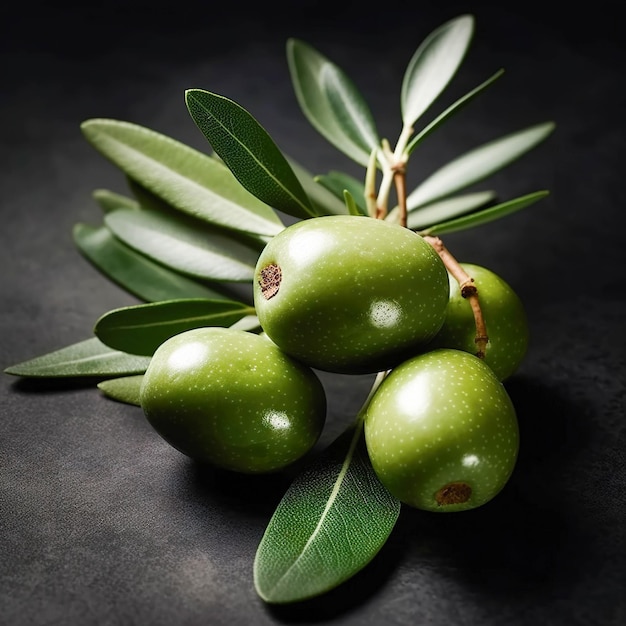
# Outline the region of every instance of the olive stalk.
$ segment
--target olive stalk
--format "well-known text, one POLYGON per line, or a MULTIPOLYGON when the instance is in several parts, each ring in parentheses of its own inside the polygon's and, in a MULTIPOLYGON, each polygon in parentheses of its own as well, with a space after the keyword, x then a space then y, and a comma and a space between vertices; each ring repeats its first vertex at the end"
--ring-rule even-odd
POLYGON ((391 370, 384 370, 377 373, 373 383, 364 402, 358 412, 355 421, 355 425, 358 427, 363 421, 368 407, 378 388, 391 370))
POLYGON ((399 212, 399 224, 404 227, 407 227, 407 215, 406 192, 406 166, 405 162, 400 161, 393 167, 394 175, 394 181, 396 188, 399 212))
MULTIPOLYGON (((426 235, 422 237, 435 249, 442 260, 448 271, 458 282, 461 290, 461 295, 468 300, 472 309, 476 328, 476 356, 481 359, 485 357, 487 346, 489 341, 484 318, 479 301, 478 290, 474 283, 474 279, 467 273, 456 259, 450 252, 439 237, 426 235)), ((407 228, 406 179, 406 159, 397 158, 396 153, 390 154, 387 147, 387 151, 389 166, 387 171, 392 175, 396 190, 399 213, 399 224, 407 228)), ((376 213, 377 219, 383 219, 386 214, 386 203, 382 206, 379 201, 376 213)))
POLYGON ((438 254, 449 272, 457 281, 461 289, 461 295, 468 300, 471 306, 474 317, 476 328, 476 333, 475 342, 477 347, 476 356, 484 359, 489 339, 488 338, 484 317, 482 313, 479 301, 478 290, 474 283, 474 279, 466 272, 456 259, 449 251, 439 237, 426 235, 423 237, 435 250, 438 254))
POLYGON ((363 433, 363 427, 366 413, 370 403, 379 387, 391 370, 384 370, 377 373, 367 396, 356 415, 353 425, 354 429, 354 433, 351 439, 348 456, 351 456, 359 440, 363 433))
MULTIPOLYGON (((474 283, 474 279, 467 273, 456 259, 450 252, 439 237, 424 235, 423 238, 433 247, 440 257, 449 273, 456 279, 460 287, 462 297, 466 298, 471 306, 475 322, 476 330, 475 340, 477 357, 484 359, 489 339, 478 296, 478 290, 474 283)), ((398 203, 399 215, 398 221, 401 226, 407 227, 406 180, 406 159, 396 157, 396 153, 390 153, 388 144, 384 144, 383 148, 388 158, 381 189, 386 181, 393 180, 395 186, 398 203)), ((387 213, 387 205, 388 189, 383 195, 379 190, 378 201, 375 208, 375 217, 383 220, 387 213), (380 202, 381 197, 385 199, 384 203, 380 202)), ((369 175, 366 179, 366 198, 372 199, 373 178, 369 175)), ((370 166, 368 173, 372 170, 370 166)))

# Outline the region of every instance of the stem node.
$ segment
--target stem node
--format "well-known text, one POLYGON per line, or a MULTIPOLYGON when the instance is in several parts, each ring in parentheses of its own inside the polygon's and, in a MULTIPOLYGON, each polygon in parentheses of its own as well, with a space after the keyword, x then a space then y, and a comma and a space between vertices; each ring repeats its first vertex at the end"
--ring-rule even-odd
POLYGON ((426 235, 423 238, 433 247, 440 257, 449 273, 456 279, 460 287, 462 297, 467 299, 471 306, 475 322, 476 332, 475 341, 477 348, 475 355, 479 358, 484 359, 487 347, 489 341, 484 318, 482 312, 479 301, 478 290, 472 277, 468 275, 461 265, 449 251, 439 237, 426 235))

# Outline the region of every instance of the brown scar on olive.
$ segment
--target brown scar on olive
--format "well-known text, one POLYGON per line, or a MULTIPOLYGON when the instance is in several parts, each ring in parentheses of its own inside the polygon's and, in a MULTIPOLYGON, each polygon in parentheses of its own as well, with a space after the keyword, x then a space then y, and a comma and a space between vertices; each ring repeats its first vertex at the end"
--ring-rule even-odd
POLYGON ((461 504, 467 502, 471 496, 472 490, 468 484, 464 482, 452 482, 439 489, 435 494, 435 499, 438 505, 442 506, 454 504, 461 504))
POLYGON ((261 269, 260 274, 259 285, 261 289, 261 292, 265 299, 268 300, 275 296, 279 290, 282 277, 281 267, 275 264, 271 264, 261 269))

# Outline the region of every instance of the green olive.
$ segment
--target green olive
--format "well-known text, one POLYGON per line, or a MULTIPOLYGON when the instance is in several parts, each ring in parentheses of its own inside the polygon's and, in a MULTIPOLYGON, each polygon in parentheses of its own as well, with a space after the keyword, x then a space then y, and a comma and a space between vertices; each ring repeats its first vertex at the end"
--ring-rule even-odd
POLYGON ((452 349, 439 349, 413 357, 392 370, 376 391, 367 409, 364 427, 367 448, 374 470, 385 487, 401 501, 415 508, 438 512, 449 512, 473 509, 486 503, 502 490, 512 473, 517 459, 519 444, 518 422, 513 404, 503 385, 481 359, 468 353, 452 349))
POLYGON ((326 216, 296 222, 271 239, 258 259, 254 280, 254 303, 262 329, 281 349, 316 369, 347 374, 363 374, 388 369, 416 351, 433 337, 443 322, 449 291, 446 269, 436 252, 423 238, 406 228, 368 217, 346 216, 326 216))
POLYGON ((167 340, 155 352, 146 371, 140 392, 141 407, 153 428, 176 449, 192 458, 227 469, 244 473, 260 473, 276 471, 290 465, 309 451, 319 439, 326 417, 326 399, 323 386, 313 370, 288 356, 266 338, 240 330, 215 327, 188 330, 167 340))
MULTIPOLYGON (((500 380, 504 381, 516 372, 526 355, 529 341, 529 330, 523 303, 509 284, 489 269, 473 264, 461 263, 462 268, 474 279, 474 285, 477 289, 478 299, 489 339, 484 357, 485 362, 490 366, 500 380)), ((476 324, 470 302, 462 296, 458 281, 449 275, 450 296, 443 325, 431 343, 431 348, 442 347, 454 348, 472 353, 476 353, 476 324)))

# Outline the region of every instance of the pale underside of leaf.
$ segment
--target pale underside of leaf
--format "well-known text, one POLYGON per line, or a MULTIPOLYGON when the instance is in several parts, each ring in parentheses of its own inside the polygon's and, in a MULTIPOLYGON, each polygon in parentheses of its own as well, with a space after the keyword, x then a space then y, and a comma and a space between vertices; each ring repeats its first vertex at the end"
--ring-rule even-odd
POLYGON ((320 76, 321 88, 326 96, 339 125, 352 140, 369 154, 380 147, 381 142, 376 129, 373 117, 364 99, 355 86, 337 66, 331 63, 326 63, 321 66, 320 76))
POLYGON ((257 591, 264 600, 271 603, 287 603, 299 601, 319 595, 340 584, 355 574, 371 561, 385 543, 394 527, 400 512, 400 504, 380 483, 369 462, 362 435, 361 423, 347 431, 323 452, 311 466, 296 478, 284 496, 271 519, 259 545, 254 562, 254 580, 257 591))
POLYGON ((402 119, 405 126, 411 126, 420 118, 446 87, 457 71, 465 56, 474 32, 474 20, 472 15, 462 15, 447 22, 431 33, 416 50, 406 69, 401 90, 401 101, 402 119))
POLYGON ((150 357, 131 355, 110 348, 94 337, 14 365, 5 369, 5 373, 25 377, 57 378, 78 377, 105 377, 137 374, 145 372, 150 361, 150 357))
POLYGON ((293 38, 287 41, 287 59, 294 91, 302 112, 315 129, 340 151, 359 164, 367 166, 371 150, 356 142, 343 126, 330 101, 328 91, 324 87, 324 75, 332 71, 336 75, 343 75, 343 71, 312 47, 300 40, 293 38))
POLYGON ((139 209, 139 203, 134 199, 112 191, 107 189, 95 189, 92 195, 104 213, 107 213, 120 208, 133 209, 139 209))
POLYGON ((80 128, 92 145, 130 177, 179 210, 204 220, 224 227, 272 237, 285 227, 273 209, 263 203, 241 186, 226 166, 219 161, 171 138, 146 128, 127 122, 105 119, 92 119, 83 123, 80 128))
POLYGON ((258 252, 219 232, 203 229, 198 226, 184 221, 171 219, 159 213, 145 210, 135 211, 121 209, 105 215, 106 226, 123 242, 140 253, 178 272, 204 280, 242 282, 252 281, 258 252))
POLYGON ((409 211, 407 219, 407 226, 412 229, 423 228, 430 225, 443 222, 458 216, 472 211, 492 201, 496 196, 495 192, 491 191, 484 191, 445 199, 426 206, 420 207, 413 210, 409 211))
POLYGON ((487 223, 497 220, 530 206, 549 195, 548 190, 543 190, 520 197, 499 204, 449 221, 437 224, 420 231, 420 235, 430 235, 437 236, 469 229, 487 223))
POLYGON ((407 155, 411 155, 415 148, 436 129, 449 119, 453 114, 457 113, 481 93, 485 89, 492 84, 503 75, 504 70, 500 69, 488 79, 460 98, 447 108, 412 138, 405 151, 407 155))
POLYGON ((188 277, 172 270, 140 254, 117 239, 106 226, 97 227, 79 223, 74 226, 73 233, 74 241, 81 252, 93 265, 109 279, 133 295, 148 302, 153 302, 178 298, 197 298, 227 299, 220 292, 188 277))
POLYGON ((464 154, 445 165, 432 174, 407 196, 407 206, 413 208, 427 204, 456 192, 461 189, 482 180, 520 157, 545 139, 554 130, 554 123, 546 122, 518 131, 482 145, 464 154))
MULTIPOLYGON (((421 229, 432 225, 475 210, 487 204, 496 198, 496 193, 493 191, 482 191, 452 197, 440 200, 428 205, 409 210, 407 214, 407 226, 411 229, 421 229)), ((387 221, 396 222, 399 217, 399 212, 396 207, 387 217, 387 221)))

